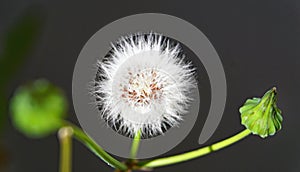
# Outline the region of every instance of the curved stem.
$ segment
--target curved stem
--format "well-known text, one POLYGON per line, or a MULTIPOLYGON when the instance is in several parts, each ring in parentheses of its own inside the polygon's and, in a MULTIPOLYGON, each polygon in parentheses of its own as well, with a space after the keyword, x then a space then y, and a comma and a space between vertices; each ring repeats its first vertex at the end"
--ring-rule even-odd
POLYGON ((153 160, 147 161, 143 161, 138 163, 137 166, 144 168, 151 168, 164 166, 177 163, 182 162, 196 158, 203 156, 223 148, 228 146, 244 138, 250 134, 251 134, 251 130, 246 129, 233 136, 221 141, 214 144, 185 153, 168 157, 161 158, 153 160))
POLYGON ((106 152, 93 140, 79 128, 76 126, 68 122, 67 121, 67 126, 73 127, 72 128, 74 132, 74 138, 76 139, 85 145, 95 154, 112 167, 120 170, 123 171, 127 170, 127 166, 123 163, 122 163, 111 156, 106 152))
POLYGON ((132 161, 134 159, 136 159, 137 152, 138 150, 141 137, 141 134, 140 129, 135 135, 132 142, 131 152, 130 153, 132 161))
POLYGON ((72 137, 73 131, 71 127, 62 127, 58 132, 58 136, 60 144, 60 172, 71 172, 72 166, 72 137))

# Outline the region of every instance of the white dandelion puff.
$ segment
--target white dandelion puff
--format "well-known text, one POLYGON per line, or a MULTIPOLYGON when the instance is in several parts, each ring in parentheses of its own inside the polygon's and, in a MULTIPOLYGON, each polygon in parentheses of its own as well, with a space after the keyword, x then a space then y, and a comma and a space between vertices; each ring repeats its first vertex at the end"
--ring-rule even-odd
POLYGON ((171 127, 178 125, 187 109, 189 103, 191 99, 188 95, 192 89, 196 87, 195 70, 190 62, 186 62, 179 43, 164 36, 154 33, 147 34, 135 34, 122 38, 114 44, 112 44, 112 48, 102 61, 98 61, 98 68, 93 89, 93 94, 96 98, 96 103, 102 117, 107 123, 111 127, 120 134, 131 137, 140 130, 142 138, 147 138, 159 135, 163 133, 171 127))

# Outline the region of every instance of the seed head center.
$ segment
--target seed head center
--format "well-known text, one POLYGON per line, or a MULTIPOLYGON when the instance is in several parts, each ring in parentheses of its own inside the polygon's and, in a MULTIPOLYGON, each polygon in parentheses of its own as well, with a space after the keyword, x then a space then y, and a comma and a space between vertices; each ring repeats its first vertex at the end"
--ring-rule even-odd
POLYGON ((123 85, 121 85, 122 90, 122 94, 121 97, 126 100, 129 104, 135 107, 143 107, 148 106, 150 105, 152 101, 158 100, 162 95, 163 90, 163 81, 160 76, 158 71, 157 71, 153 69, 149 70, 139 71, 138 72, 134 74, 133 72, 129 71, 128 72, 128 76, 127 83, 123 85))

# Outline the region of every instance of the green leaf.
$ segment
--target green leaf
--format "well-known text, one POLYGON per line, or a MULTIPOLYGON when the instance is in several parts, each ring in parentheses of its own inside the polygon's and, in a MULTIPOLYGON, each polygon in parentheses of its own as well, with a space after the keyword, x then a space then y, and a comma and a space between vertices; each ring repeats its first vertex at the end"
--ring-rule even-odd
POLYGON ((31 52, 41 31, 43 23, 44 17, 42 11, 34 7, 33 7, 26 10, 24 14, 16 21, 12 25, 5 34, 2 42, 3 48, 0 48, 4 51, 0 55, 0 87, 3 87, 11 78, 24 62, 31 52))
POLYGON ((239 110, 241 114, 241 123, 254 134, 258 135, 264 138, 270 135, 273 135, 282 128, 281 124, 283 120, 282 116, 281 115, 281 110, 277 107, 276 103, 277 99, 276 94, 277 96, 276 88, 273 88, 268 91, 265 94, 262 98, 258 98, 248 99, 245 103, 239 110))
POLYGON ((8 100, 7 96, 5 92, 7 84, 15 75, 18 70, 24 63, 29 56, 35 45, 42 29, 44 18, 44 13, 40 7, 34 6, 29 8, 15 21, 13 21, 12 26, 8 28, 2 39, 0 39, 2 47, 0 47, 0 133, 4 127, 6 121, 7 123, 8 113, 7 104, 8 100))
POLYGON ((11 100, 10 108, 12 115, 12 121, 15 127, 24 134, 29 137, 38 138, 46 136, 54 132, 60 127, 62 126, 62 121, 66 115, 67 107, 67 101, 62 91, 58 88, 51 84, 45 80, 41 79, 26 85, 19 87, 16 91, 14 95, 11 100))

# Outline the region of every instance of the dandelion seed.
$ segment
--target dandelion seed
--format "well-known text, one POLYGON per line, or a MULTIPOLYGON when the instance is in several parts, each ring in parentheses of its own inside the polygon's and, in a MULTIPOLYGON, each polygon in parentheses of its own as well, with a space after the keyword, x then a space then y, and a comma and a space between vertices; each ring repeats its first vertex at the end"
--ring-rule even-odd
POLYGON ((163 133, 171 127, 179 125, 191 99, 188 94, 190 93, 191 89, 196 87, 195 70, 190 62, 186 62, 185 58, 179 43, 164 36, 154 33, 147 34, 135 34, 122 38, 112 45, 111 51, 107 54, 103 60, 98 62, 98 69, 93 90, 96 99, 96 103, 102 118, 106 121, 108 125, 121 134, 132 138, 136 132, 141 131, 141 138, 148 138, 153 137, 163 133))

